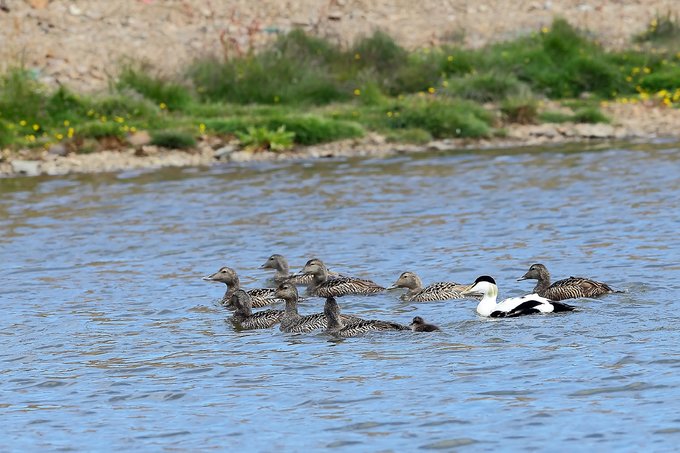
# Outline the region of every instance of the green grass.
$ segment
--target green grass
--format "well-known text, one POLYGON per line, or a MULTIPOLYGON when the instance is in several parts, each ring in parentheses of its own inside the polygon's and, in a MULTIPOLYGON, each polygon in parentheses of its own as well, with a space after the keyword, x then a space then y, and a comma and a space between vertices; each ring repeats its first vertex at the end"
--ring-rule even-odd
POLYGON ((281 130, 290 136, 294 144, 309 145, 362 136, 368 131, 382 133, 390 140, 424 143, 434 138, 461 137, 470 138, 502 135, 498 118, 506 123, 563 122, 604 122, 609 121, 596 106, 600 100, 615 101, 620 98, 647 100, 672 106, 680 104, 680 77, 679 28, 676 16, 659 16, 628 50, 609 51, 600 46, 587 31, 576 29, 562 19, 525 37, 472 50, 453 45, 407 51, 381 30, 344 47, 297 30, 279 36, 266 48, 237 57, 204 56, 173 76, 162 76, 146 65, 124 65, 107 92, 94 95, 78 94, 64 87, 49 89, 38 82, 36 72, 19 67, 0 74, 0 145, 14 148, 46 146, 59 141, 75 146, 97 139, 123 143, 125 136, 139 130, 148 130, 160 146, 183 148, 195 146, 195 140, 203 134, 233 137, 270 136, 281 130), (574 113, 538 112, 537 100, 545 97, 559 100, 574 113), (665 42, 666 50, 652 47, 665 42))
POLYGON ((542 112, 537 115, 538 120, 545 123, 563 123, 567 122, 582 123, 608 123, 610 122, 609 118, 600 111, 599 108, 592 106, 587 106, 576 109, 573 113, 569 113, 553 111, 546 111, 542 112))
POLYGON ((154 131, 151 135, 151 144, 154 145, 174 149, 185 149, 193 147, 196 145, 196 140, 192 134, 181 131, 172 131, 168 130, 166 131, 154 131))

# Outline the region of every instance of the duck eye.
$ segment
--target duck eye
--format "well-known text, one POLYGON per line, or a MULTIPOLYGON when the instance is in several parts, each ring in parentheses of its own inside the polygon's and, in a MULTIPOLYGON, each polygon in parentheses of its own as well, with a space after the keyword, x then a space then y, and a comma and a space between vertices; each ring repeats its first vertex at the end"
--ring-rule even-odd
POLYGON ((221 273, 227 273, 227 271, 226 270, 222 270, 221 273))

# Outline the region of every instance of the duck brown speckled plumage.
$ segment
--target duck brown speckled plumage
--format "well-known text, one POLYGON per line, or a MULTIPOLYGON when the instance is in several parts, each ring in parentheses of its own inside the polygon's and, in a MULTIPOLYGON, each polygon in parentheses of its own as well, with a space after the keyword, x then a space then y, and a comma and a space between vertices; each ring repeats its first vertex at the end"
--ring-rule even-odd
POLYGON ((269 328, 280 322, 284 314, 284 310, 273 310, 273 309, 261 311, 254 313, 252 311, 252 302, 251 298, 246 291, 238 288, 231 297, 231 303, 236 309, 230 320, 235 327, 241 330, 264 329, 269 328))
MULTIPOLYGON (((240 287, 240 282, 237 274, 232 268, 226 267, 222 267, 217 272, 202 278, 208 281, 223 283, 228 287, 220 303, 224 306, 230 309, 235 309, 231 303, 231 297, 240 287)), ((252 300, 252 307, 258 308, 269 305, 278 302, 282 300, 274 298, 275 288, 260 288, 246 291, 252 300)))
POLYGON ((380 293, 385 290, 385 288, 369 280, 350 277, 333 277, 329 276, 328 270, 321 260, 314 259, 307 262, 302 272, 313 275, 313 281, 308 290, 309 295, 321 297, 340 297, 346 295, 368 295, 380 293))
POLYGON ((612 289, 611 287, 604 283, 581 277, 570 277, 550 284, 550 274, 547 269, 543 264, 538 263, 532 265, 529 269, 518 281, 530 279, 534 279, 538 281, 533 291, 540 296, 555 301, 577 298, 594 298, 606 294, 618 292, 612 289))
MULTIPOLYGON (((276 297, 285 300, 285 312, 281 320, 280 330, 284 332, 295 333, 305 333, 320 329, 325 329, 327 326, 327 321, 324 313, 319 313, 303 316, 298 313, 297 306, 299 298, 298 292, 296 286, 289 282, 284 282, 276 289, 276 297)), ((352 324, 363 320, 354 316, 342 315, 341 320, 346 323, 352 324)))
POLYGON ((407 291, 400 298, 405 301, 422 302, 465 298, 462 294, 463 291, 469 289, 470 285, 464 285, 453 282, 436 282, 424 287, 420 278, 414 272, 403 272, 394 284, 387 289, 402 288, 407 288, 407 291))
POLYGON ((358 336, 373 331, 398 331, 411 330, 410 328, 397 323, 379 320, 360 320, 351 324, 344 324, 337 301, 332 297, 327 297, 324 309, 324 313, 327 323, 326 332, 334 336, 342 338, 348 338, 358 336))

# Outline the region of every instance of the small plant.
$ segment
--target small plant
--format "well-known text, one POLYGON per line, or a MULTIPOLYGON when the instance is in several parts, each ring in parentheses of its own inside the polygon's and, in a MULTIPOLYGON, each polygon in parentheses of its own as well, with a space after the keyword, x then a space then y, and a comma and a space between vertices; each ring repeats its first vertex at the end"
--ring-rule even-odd
POLYGON ((162 147, 173 149, 185 149, 190 148, 196 145, 196 141, 193 135, 186 132, 178 131, 156 131, 151 134, 151 144, 162 147))
POLYGON ((247 150, 254 151, 262 150, 281 151, 291 148, 294 143, 295 132, 286 131, 285 126, 281 126, 275 130, 271 130, 265 127, 256 127, 252 126, 247 128, 246 132, 236 132, 236 136, 247 150))
POLYGON ((664 16, 658 15, 653 19, 651 20, 646 30, 634 38, 636 42, 647 42, 665 44, 680 43, 680 22, 676 15, 672 15, 670 11, 664 16))
POLYGON ((179 84, 164 79, 160 77, 150 75, 150 68, 143 65, 137 68, 132 66, 128 66, 123 69, 120 75, 116 86, 120 91, 131 90, 154 102, 163 109, 167 109, 174 110, 181 109, 191 102, 192 98, 187 88, 179 84))
POLYGON ((490 127, 493 119, 491 114, 482 107, 469 101, 454 99, 441 99, 428 96, 414 96, 397 105, 387 113, 392 115, 387 115, 389 125, 393 128, 418 128, 427 131, 435 138, 458 137, 488 137, 491 131, 490 127))
POLYGON ((479 102, 484 102, 499 101, 508 97, 517 95, 526 89, 518 79, 513 75, 494 71, 490 72, 475 74, 470 74, 464 77, 459 77, 448 80, 447 92, 454 96, 479 102))
POLYGON ((538 104, 536 100, 532 98, 517 97, 506 99, 501 105, 500 109, 505 120, 511 123, 524 124, 531 124, 535 123, 537 118, 538 104))
POLYGON ((573 116, 573 121, 579 123, 608 123, 610 122, 609 118, 600 111, 599 108, 590 106, 592 107, 585 107, 576 111, 573 116))

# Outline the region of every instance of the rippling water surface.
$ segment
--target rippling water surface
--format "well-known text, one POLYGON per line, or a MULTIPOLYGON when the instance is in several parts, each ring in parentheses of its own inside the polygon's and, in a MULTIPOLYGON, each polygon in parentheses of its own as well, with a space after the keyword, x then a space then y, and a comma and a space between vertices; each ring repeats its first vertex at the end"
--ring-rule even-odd
MULTIPOLYGON (((0 380, 0 450, 192 450, 196 449, 303 450, 322 447, 356 451, 429 449, 487 451, 503 449, 669 451, 680 442, 680 336, 678 332, 680 275, 680 151, 674 144, 649 147, 450 153, 382 159, 235 166, 61 178, 0 180, 0 250, 2 257, 0 380), (383 334, 335 342, 321 334, 291 336, 276 329, 238 333, 224 320, 229 314, 217 304, 225 288, 199 279, 226 264, 236 268, 245 287, 264 286, 270 274, 257 268, 274 252, 286 255, 295 271, 312 255, 326 260, 332 269, 389 284, 404 270, 417 271, 426 283, 439 280, 470 282, 483 273, 496 277, 503 297, 529 292, 532 282, 515 282, 533 262, 545 262, 556 278, 578 275, 592 276, 628 292, 594 300, 578 300, 579 313, 492 321, 476 316, 474 300, 405 304, 394 292, 373 297, 347 297, 339 300, 344 311, 407 323, 416 314, 443 327, 440 334, 383 334)), ((305 313, 323 310, 320 298, 300 306, 305 313)))

